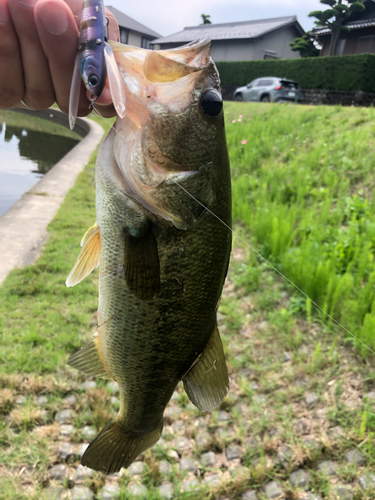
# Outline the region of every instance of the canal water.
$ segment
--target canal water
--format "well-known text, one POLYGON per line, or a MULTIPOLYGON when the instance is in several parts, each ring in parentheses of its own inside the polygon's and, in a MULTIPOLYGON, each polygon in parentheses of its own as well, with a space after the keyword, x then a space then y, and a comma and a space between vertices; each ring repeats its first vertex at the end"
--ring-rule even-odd
POLYGON ((80 141, 75 139, 58 135, 53 135, 43 132, 29 129, 22 127, 8 125, 0 120, 0 217, 33 186, 60 160, 80 141))

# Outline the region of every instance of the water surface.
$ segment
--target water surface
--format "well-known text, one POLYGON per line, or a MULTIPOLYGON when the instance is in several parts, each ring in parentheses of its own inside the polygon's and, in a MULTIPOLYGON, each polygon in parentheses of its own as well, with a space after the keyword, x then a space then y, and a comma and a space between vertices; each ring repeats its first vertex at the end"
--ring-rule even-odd
MULTIPOLYGON (((60 160, 80 141, 73 138, 50 134, 43 131, 34 130, 21 126, 8 125, 1 119, 0 124, 0 217, 33 186, 60 160)), ((45 126, 48 128, 48 121, 45 126)))

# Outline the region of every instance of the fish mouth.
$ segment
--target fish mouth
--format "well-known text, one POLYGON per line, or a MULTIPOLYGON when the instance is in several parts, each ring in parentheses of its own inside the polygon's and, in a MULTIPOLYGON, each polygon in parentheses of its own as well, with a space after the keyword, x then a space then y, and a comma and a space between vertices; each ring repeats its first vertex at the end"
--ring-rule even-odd
MULTIPOLYGON (((134 100, 139 104, 149 107, 151 101, 161 104, 170 112, 179 113, 188 107, 192 100, 192 93, 202 73, 208 66, 210 62, 210 38, 204 38, 178 48, 163 51, 144 49, 111 42, 111 46, 122 77, 125 88, 127 100, 129 104, 134 100)), ((131 106, 128 106, 127 117, 138 122, 138 118, 133 116, 131 106)), ((139 118, 139 106, 137 112, 139 118)))

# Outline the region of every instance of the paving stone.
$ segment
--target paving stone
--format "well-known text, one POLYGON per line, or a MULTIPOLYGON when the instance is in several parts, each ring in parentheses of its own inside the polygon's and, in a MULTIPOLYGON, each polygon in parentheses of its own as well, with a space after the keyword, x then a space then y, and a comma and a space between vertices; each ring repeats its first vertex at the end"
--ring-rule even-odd
POLYGON ((199 481, 196 479, 187 479, 182 482, 182 487, 183 491, 188 492, 193 491, 199 488, 199 481))
POLYGON ((365 490, 370 489, 375 489, 375 475, 370 473, 366 473, 359 477, 358 481, 361 488, 365 490))
POLYGON ((188 471, 195 471, 196 469, 195 461, 191 458, 182 458, 180 462, 180 468, 181 472, 188 471))
POLYGON ((189 439, 183 436, 181 436, 175 440, 175 444, 174 448, 179 452, 181 453, 181 452, 186 450, 190 448, 190 443, 189 439))
POLYGON ((261 404, 265 402, 266 402, 266 396, 263 394, 258 394, 260 395, 255 395, 253 398, 253 399, 256 403, 261 404))
POLYGON ((89 390, 95 389, 97 386, 96 382, 92 380, 88 381, 87 381, 81 384, 80 387, 81 389, 86 391, 89 390))
POLYGON ((39 423, 37 424, 44 423, 42 424, 52 423, 53 420, 50 412, 44 409, 42 409, 39 417, 37 421, 39 423))
POLYGON ((172 467, 170 463, 164 460, 159 462, 159 472, 162 474, 168 475, 171 473, 172 469, 172 467))
POLYGON ((375 403, 375 391, 374 391, 367 393, 364 397, 371 403, 375 403))
POLYGON ((37 400, 37 404, 41 406, 48 404, 48 398, 44 395, 40 395, 42 396, 39 396, 37 400))
POLYGON ((219 474, 212 474, 204 477, 204 485, 215 486, 221 483, 220 482, 221 478, 219 474))
POLYGON ((97 500, 113 500, 119 496, 120 494, 120 488, 118 485, 114 484, 107 484, 109 485, 104 485, 104 486, 99 492, 97 495, 97 500))
POLYGON ((320 408, 322 409, 318 409, 314 412, 313 417, 316 419, 323 420, 327 419, 327 415, 328 409, 326 408, 320 408))
POLYGON ((245 439, 244 444, 245 444, 246 450, 250 450, 257 449, 259 445, 259 441, 255 438, 252 437, 250 438, 245 439))
POLYGON ((78 454, 80 460, 87 449, 89 445, 89 443, 83 443, 80 448, 79 452, 78 454))
POLYGON ((295 432, 301 434, 305 434, 308 432, 309 428, 308 420, 303 418, 299 419, 298 419, 295 424, 295 432))
POLYGON ((168 449, 167 454, 172 460, 173 461, 179 461, 179 457, 178 453, 174 450, 169 450, 168 449))
POLYGON ((352 500, 354 496, 354 494, 351 490, 346 487, 341 485, 338 485, 334 487, 333 486, 332 491, 338 500, 352 500))
POLYGON ((239 447, 235 445, 226 448, 225 453, 227 460, 230 461, 234 459, 241 458, 241 451, 239 447))
POLYGON ((63 424, 62 426, 61 424, 59 431, 60 435, 64 436, 69 437, 74 433, 74 426, 70 424, 63 424))
POLYGON ((78 482, 79 481, 83 481, 87 479, 93 478, 94 471, 90 468, 87 467, 80 464, 77 468, 74 475, 74 481, 78 482))
POLYGON ((146 498, 147 494, 147 490, 146 486, 139 484, 129 484, 127 488, 127 492, 137 498, 146 498))
POLYGON ((72 420, 74 415, 73 411, 70 409, 65 409, 56 413, 55 418, 56 421, 61 424, 67 424, 71 423, 72 420))
POLYGON ((229 421, 231 417, 230 416, 228 412, 221 410, 217 412, 217 419, 220 423, 221 422, 229 421))
POLYGON ((120 403, 119 399, 115 396, 111 396, 110 398, 110 402, 112 406, 113 406, 115 410, 116 409, 119 407, 120 403))
POLYGON ((70 404, 75 404, 77 402, 77 398, 74 394, 70 394, 66 396, 63 399, 64 402, 70 404))
POLYGON ((138 461, 134 462, 128 467, 128 470, 129 474, 134 476, 137 475, 142 475, 145 469, 145 465, 144 462, 138 461))
POLYGON ((308 492, 301 497, 301 500, 322 500, 322 498, 319 494, 308 492))
POLYGON ((283 355, 283 362, 285 363, 291 361, 291 356, 288 352, 284 352, 283 355))
POLYGON ((57 451, 57 452, 59 455, 63 460, 67 460, 71 457, 73 453, 71 444, 67 442, 63 442, 59 444, 57 451))
POLYGON ((314 393, 311 392, 307 394, 305 399, 306 405, 309 408, 313 407, 319 400, 318 396, 314 393))
POLYGON ((71 491, 71 500, 93 500, 94 498, 93 492, 87 487, 81 487, 75 486, 71 491))
POLYGON ((328 429, 327 433, 329 436, 330 437, 334 439, 338 439, 343 437, 345 436, 345 432, 342 427, 338 426, 336 426, 329 429, 328 429))
POLYGON ((83 438, 90 441, 96 437, 97 433, 95 427, 91 426, 84 426, 81 431, 83 438))
POLYGON ((200 432, 202 433, 198 433, 195 440, 196 440, 196 443, 199 448, 204 449, 208 447, 211 442, 211 436, 207 433, 209 432, 200 432))
POLYGON ((67 472, 67 467, 63 464, 59 464, 54 466, 49 470, 49 474, 50 478, 58 481, 62 481, 65 479, 67 472))
POLYGON ((171 419, 175 419, 179 417, 181 413, 181 408, 176 405, 171 405, 167 407, 164 413, 164 416, 171 419))
POLYGON ((295 381, 295 385, 300 388, 303 388, 307 386, 307 381, 304 379, 296 379, 295 381))
POLYGON ((165 482, 167 483, 163 483, 159 488, 159 493, 160 497, 168 500, 172 499, 173 495, 173 484, 169 482, 165 482))
POLYGON ((264 490, 266 497, 270 499, 278 498, 283 499, 285 498, 285 495, 276 481, 272 481, 265 485, 264 490))
POLYGON ((233 468, 229 471, 232 478, 235 479, 241 480, 242 479, 244 480, 249 478, 250 476, 250 471, 248 468, 241 466, 233 468))
POLYGON ((15 403, 17 405, 24 405, 26 403, 27 399, 25 396, 21 395, 16 398, 15 403))
POLYGON ((42 492, 42 500, 61 500, 64 492, 64 489, 60 488, 49 488, 42 492))
POLYGON ((316 451, 320 449, 321 447, 320 443, 313 438, 309 437, 306 437, 302 438, 302 444, 306 447, 310 448, 312 451, 316 451))
POLYGON ((292 486, 305 489, 308 489, 309 483, 311 479, 310 473, 309 472, 302 469, 299 469, 289 475, 289 480, 292 486))
POLYGON ((205 467, 211 467, 215 464, 216 460, 216 457, 214 452, 209 452, 202 454, 200 461, 201 464, 205 467))
POLYGON ((117 382, 113 381, 109 381, 106 385, 107 390, 111 393, 114 394, 118 394, 119 392, 119 390, 117 382))
POLYGON ((281 464, 284 464, 282 465, 289 463, 292 457, 292 450, 288 445, 284 445, 280 447, 277 453, 277 456, 281 464))
POLYGON ((241 500, 257 500, 258 497, 256 491, 252 490, 249 490, 245 492, 241 495, 241 500))
POLYGON ((329 461, 324 461, 318 464, 318 469, 322 472, 327 475, 332 476, 337 474, 336 466, 332 461, 328 460, 329 461))
POLYGON ((344 455, 346 461, 351 464, 361 466, 365 464, 366 460, 364 456, 363 456, 358 450, 354 449, 353 450, 347 451, 344 455))

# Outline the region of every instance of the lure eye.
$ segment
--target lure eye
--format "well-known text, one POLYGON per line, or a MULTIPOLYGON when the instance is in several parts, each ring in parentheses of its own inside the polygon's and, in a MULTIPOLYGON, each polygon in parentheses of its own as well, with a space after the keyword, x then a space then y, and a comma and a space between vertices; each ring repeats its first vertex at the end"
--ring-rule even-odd
POLYGON ((217 117, 220 113, 222 109, 223 105, 222 98, 218 92, 214 90, 210 90, 205 93, 201 96, 201 106, 204 113, 210 117, 217 117))
POLYGON ((88 79, 88 84, 93 87, 97 85, 98 85, 99 81, 99 78, 95 75, 91 75, 88 79))

